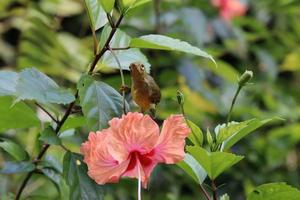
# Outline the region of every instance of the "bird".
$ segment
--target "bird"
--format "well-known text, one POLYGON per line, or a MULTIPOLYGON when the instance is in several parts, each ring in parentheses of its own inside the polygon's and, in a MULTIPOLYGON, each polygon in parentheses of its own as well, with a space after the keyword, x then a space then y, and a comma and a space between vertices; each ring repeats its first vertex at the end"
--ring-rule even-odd
POLYGON ((140 112, 144 113, 149 110, 151 115, 151 116, 155 117, 156 107, 156 105, 160 102, 161 98, 161 94, 159 86, 157 84, 153 78, 153 77, 148 74, 147 73, 143 64, 138 62, 134 62, 136 63, 131 63, 129 67, 131 76, 131 94, 134 101, 140 108, 140 112))

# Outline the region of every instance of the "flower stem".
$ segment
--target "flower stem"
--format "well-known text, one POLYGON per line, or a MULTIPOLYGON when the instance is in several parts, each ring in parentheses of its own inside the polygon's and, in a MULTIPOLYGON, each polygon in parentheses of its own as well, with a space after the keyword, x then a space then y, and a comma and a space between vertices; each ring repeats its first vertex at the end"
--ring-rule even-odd
POLYGON ((231 118, 232 111, 235 104, 237 98, 242 88, 243 87, 239 86, 238 87, 234 96, 233 100, 232 100, 230 109, 227 116, 226 126, 227 126, 231 118))
POLYGON ((58 121, 49 111, 48 111, 42 106, 36 102, 37 103, 35 103, 37 107, 38 107, 46 113, 57 125, 58 121))

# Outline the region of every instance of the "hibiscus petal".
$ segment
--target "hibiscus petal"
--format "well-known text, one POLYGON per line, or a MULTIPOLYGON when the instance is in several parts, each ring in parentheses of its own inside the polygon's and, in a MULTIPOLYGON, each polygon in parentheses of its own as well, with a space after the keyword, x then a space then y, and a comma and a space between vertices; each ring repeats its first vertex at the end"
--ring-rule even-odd
POLYGON ((108 146, 109 135, 112 131, 110 129, 106 129, 96 133, 92 132, 89 135, 88 141, 81 145, 81 151, 84 156, 84 161, 88 167, 88 175, 99 184, 118 182, 120 177, 128 167, 129 163, 129 160, 125 160, 124 162, 120 163, 111 156, 108 150, 108 146))
POLYGON ((122 162, 128 159, 130 153, 134 151, 139 151, 142 155, 152 150, 158 139, 159 135, 159 128, 157 124, 153 121, 149 115, 144 115, 140 113, 128 113, 127 115, 123 115, 121 119, 114 118, 109 122, 112 132, 110 136, 109 147, 109 151, 116 160, 122 162))
POLYGON ((190 130, 187 126, 182 115, 171 115, 169 118, 164 121, 162 130, 155 148, 154 150, 155 156, 154 154, 155 159, 159 162, 163 162, 169 164, 173 164, 183 159, 185 154, 184 149, 185 143, 185 139, 188 135, 190 132, 190 130))

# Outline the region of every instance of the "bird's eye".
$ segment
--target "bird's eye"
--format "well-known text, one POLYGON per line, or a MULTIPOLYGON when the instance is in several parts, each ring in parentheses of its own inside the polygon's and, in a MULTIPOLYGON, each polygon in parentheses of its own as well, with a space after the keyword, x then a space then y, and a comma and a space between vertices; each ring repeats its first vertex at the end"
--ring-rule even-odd
POLYGON ((144 69, 144 65, 141 65, 141 68, 144 72, 145 67, 144 69))

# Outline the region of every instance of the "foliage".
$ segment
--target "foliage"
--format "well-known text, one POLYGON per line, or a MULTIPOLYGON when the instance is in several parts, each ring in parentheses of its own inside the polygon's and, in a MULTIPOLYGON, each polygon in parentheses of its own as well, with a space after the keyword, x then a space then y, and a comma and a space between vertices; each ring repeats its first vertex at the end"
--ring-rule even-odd
POLYGON ((161 88, 162 98, 157 107, 156 120, 159 123, 171 114, 182 113, 191 132, 186 142, 186 154, 184 160, 173 166, 158 166, 152 174, 149 189, 143 191, 143 199, 207 199, 207 195, 214 199, 246 199, 250 200, 269 199, 299 199, 300 96, 298 91, 300 71, 299 41, 300 35, 299 18, 300 2, 296 0, 265 0, 241 1, 247 5, 247 13, 230 21, 222 19, 217 8, 207 1, 149 0, 40 0, 36 1, 22 0, 1 0, 0 8, 0 199, 21 199, 135 199, 136 183, 124 179, 118 184, 99 185, 89 178, 86 166, 80 153, 80 144, 86 141, 89 132, 106 128, 113 117, 120 117, 124 112, 138 110, 130 95, 118 92, 120 87, 130 83, 129 65, 134 62, 141 62, 148 73, 152 75, 161 88), (249 75, 242 74, 246 69, 254 72, 253 80, 249 75), (178 89, 182 94, 177 104, 175 99, 178 89), (25 181, 25 189, 19 190, 25 181))

